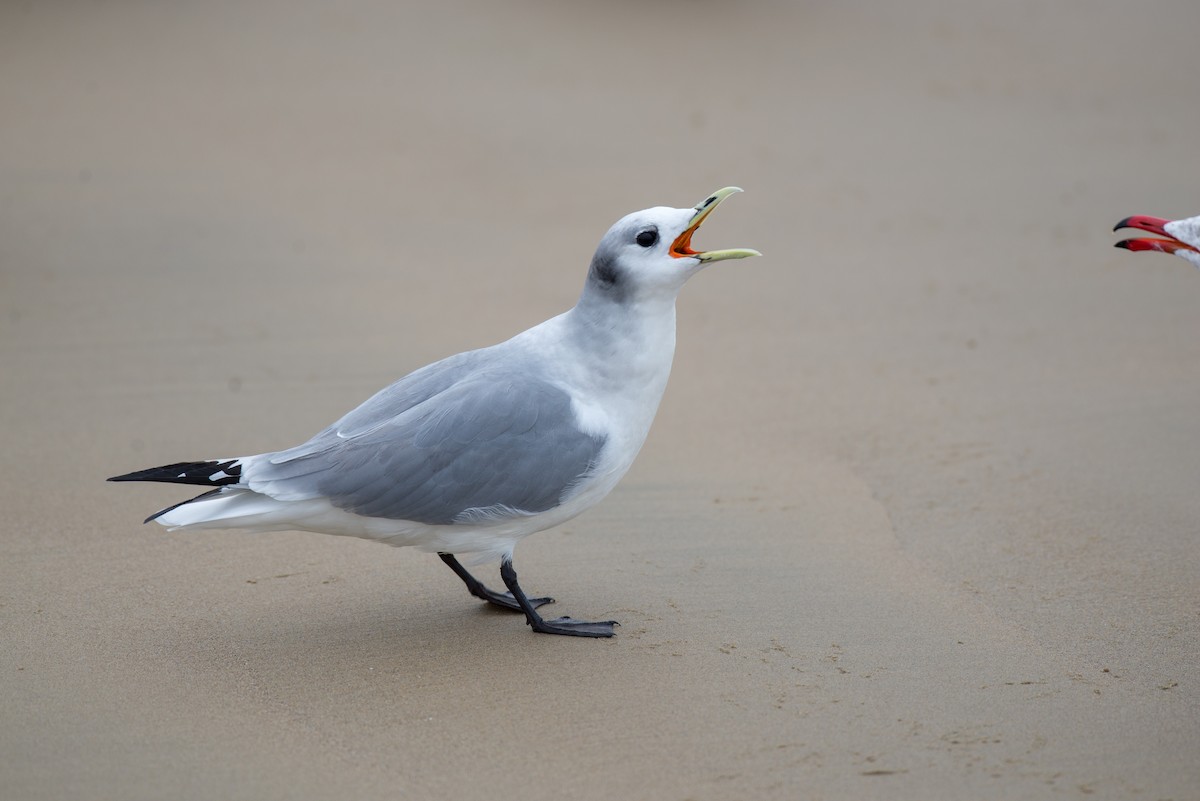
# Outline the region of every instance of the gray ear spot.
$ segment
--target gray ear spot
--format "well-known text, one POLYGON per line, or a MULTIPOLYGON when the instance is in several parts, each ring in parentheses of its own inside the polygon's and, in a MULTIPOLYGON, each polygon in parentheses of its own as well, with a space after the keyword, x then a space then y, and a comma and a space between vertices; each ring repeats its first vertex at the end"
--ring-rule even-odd
POLYGON ((589 272, 591 277, 604 287, 612 287, 619 282, 620 275, 614 259, 610 254, 597 253, 591 263, 589 272))
POLYGON ((657 243, 659 238, 657 227, 650 227, 639 232, 635 238, 635 242, 640 246, 646 248, 652 247, 657 243))

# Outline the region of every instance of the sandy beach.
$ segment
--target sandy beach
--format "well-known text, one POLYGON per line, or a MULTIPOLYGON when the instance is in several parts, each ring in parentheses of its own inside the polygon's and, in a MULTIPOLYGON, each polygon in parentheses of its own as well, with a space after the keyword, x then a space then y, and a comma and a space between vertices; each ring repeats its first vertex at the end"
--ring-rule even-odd
POLYGON ((7 801, 75 799, 860 799, 1200 799, 1200 273, 1178 258, 1114 250, 1111 226, 1128 214, 1199 215, 1196 2, 764 2, 325 4, 304 2, 6 4, 0 8, 0 570, 0 796, 7 801), (682 291, 672 381, 638 463, 607 501, 564 526, 528 538, 516 552, 524 587, 558 598, 556 613, 623 623, 612 641, 535 636, 519 617, 487 610, 433 555, 307 533, 166 532, 142 518, 187 496, 187 487, 105 484, 106 476, 169 462, 277 450, 300 442, 396 378, 437 358, 502 340, 573 305, 598 238, 624 213, 655 205, 688 206, 730 183, 744 187, 696 236, 703 248, 757 247, 764 258, 714 265, 682 291))

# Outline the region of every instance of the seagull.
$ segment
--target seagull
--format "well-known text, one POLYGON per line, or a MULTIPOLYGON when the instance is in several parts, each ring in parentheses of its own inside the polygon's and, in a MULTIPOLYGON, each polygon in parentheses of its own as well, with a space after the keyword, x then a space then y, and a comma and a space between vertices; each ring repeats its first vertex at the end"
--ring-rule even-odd
POLYGON ((1166 238, 1151 237, 1127 239, 1115 243, 1115 247, 1123 248, 1132 251, 1156 251, 1174 254, 1185 259, 1200 269, 1200 216, 1171 221, 1162 218, 1140 215, 1133 215, 1122 220, 1112 229, 1116 231, 1128 228, 1138 229, 1152 233, 1166 238))
POLYGON ((716 206, 741 189, 728 186, 713 193, 692 209, 656 207, 626 215, 607 231, 592 257, 581 296, 573 308, 496 345, 451 356, 401 378, 301 445, 278 452, 176 463, 111 477, 109 481, 148 481, 208 486, 204 493, 147 517, 171 530, 236 528, 253 531, 300 530, 362 538, 437 553, 476 597, 501 608, 521 612, 534 632, 587 637, 613 637, 616 621, 587 622, 566 617, 544 620, 536 610, 554 599, 525 595, 513 566, 514 546, 526 536, 572 519, 604 498, 630 468, 646 437, 667 383, 675 345, 675 300, 686 280, 714 262, 762 255, 751 249, 695 251, 690 240, 716 206), (499 560, 504 593, 487 588, 456 557, 469 554, 469 565, 499 560))

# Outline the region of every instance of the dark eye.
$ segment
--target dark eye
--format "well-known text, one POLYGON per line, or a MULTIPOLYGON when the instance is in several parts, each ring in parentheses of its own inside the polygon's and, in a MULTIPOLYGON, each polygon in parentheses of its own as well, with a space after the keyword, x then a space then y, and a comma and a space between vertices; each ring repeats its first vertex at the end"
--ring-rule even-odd
POLYGON ((658 240, 658 233, 656 229, 648 229, 638 233, 635 240, 638 245, 648 248, 656 244, 658 240))

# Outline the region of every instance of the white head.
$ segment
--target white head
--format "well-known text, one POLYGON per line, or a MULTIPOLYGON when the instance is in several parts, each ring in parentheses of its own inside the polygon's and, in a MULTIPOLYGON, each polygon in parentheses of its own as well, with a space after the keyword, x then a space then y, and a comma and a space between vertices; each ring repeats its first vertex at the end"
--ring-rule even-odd
POLYGON ((666 294, 673 297, 690 277, 712 262, 761 255, 756 250, 740 249, 694 251, 691 246, 692 236, 715 207, 730 195, 743 191, 735 187, 727 187, 712 194, 694 208, 684 209, 657 207, 629 214, 611 227, 599 244, 591 262, 585 292, 599 293, 621 302, 649 295, 666 294))

